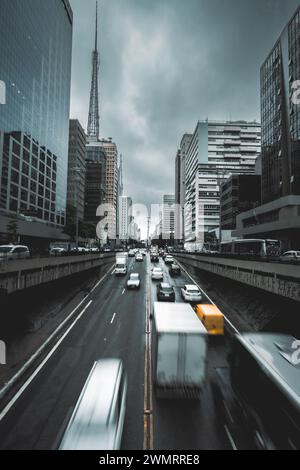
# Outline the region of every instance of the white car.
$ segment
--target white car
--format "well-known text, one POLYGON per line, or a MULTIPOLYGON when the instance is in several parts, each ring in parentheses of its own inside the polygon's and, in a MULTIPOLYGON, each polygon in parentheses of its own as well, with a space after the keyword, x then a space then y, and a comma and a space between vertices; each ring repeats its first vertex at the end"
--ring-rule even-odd
POLYGON ((174 262, 174 258, 172 256, 168 255, 165 257, 165 264, 173 264, 174 262))
POLYGON ((130 289, 140 288, 140 278, 138 273, 132 273, 129 278, 127 282, 127 288, 130 289))
POLYGON ((280 257, 281 261, 285 261, 298 260, 300 261, 300 251, 295 251, 291 250, 286 252, 280 257))
POLYGON ((151 270, 151 279, 154 280, 163 280, 163 272, 161 268, 157 267, 156 267, 151 270))
POLYGON ((135 257, 135 260, 139 262, 143 261, 143 255, 141 253, 137 253, 135 257))
POLYGON ((200 302, 202 299, 202 295, 200 289, 195 285, 191 285, 186 285, 182 288, 181 289, 181 295, 184 300, 184 301, 191 302, 200 302))
POLYGON ((16 259, 20 259, 29 258, 30 256, 30 252, 28 247, 27 246, 19 245, 1 245, 0 248, 0 260, 4 260, 5 259, 9 260, 16 259))

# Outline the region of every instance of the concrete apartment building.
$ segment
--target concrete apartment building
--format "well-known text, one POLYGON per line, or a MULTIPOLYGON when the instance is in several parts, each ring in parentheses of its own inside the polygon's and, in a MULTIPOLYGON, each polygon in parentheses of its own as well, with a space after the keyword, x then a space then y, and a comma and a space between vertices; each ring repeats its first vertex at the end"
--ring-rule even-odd
POLYGON ((261 131, 259 123, 242 121, 233 122, 221 121, 199 121, 194 132, 185 157, 185 201, 184 224, 184 238, 188 248, 201 248, 205 240, 205 234, 219 227, 220 221, 220 186, 231 174, 254 174, 256 161, 261 151, 261 131))

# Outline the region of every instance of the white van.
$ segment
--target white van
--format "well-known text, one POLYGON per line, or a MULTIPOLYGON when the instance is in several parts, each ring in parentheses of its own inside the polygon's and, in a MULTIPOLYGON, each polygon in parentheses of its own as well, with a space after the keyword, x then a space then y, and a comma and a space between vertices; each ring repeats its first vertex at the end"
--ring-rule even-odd
POLYGON ((125 257, 116 256, 116 260, 115 275, 126 275, 127 273, 127 261, 125 257))
POLYGON ((121 360, 117 359, 103 359, 96 362, 93 367, 82 390, 63 437, 59 449, 62 450, 119 450, 120 448, 125 417, 126 400, 127 392, 127 380, 125 371, 121 360))

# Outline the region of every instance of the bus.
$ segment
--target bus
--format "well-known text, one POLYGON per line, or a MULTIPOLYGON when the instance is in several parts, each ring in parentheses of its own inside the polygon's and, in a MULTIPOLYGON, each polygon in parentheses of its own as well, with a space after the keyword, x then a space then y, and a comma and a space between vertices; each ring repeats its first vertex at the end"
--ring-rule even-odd
POLYGON ((220 248, 220 253, 223 254, 240 255, 262 257, 264 258, 269 257, 278 257, 281 253, 281 243, 279 240, 263 239, 240 239, 227 242, 221 243, 220 248))

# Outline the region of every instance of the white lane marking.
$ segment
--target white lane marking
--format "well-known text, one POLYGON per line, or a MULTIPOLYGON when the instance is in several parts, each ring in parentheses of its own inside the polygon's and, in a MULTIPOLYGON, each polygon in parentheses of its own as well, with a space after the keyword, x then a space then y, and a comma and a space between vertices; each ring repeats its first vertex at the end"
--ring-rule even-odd
POLYGON ((116 313, 114 313, 112 319, 110 323, 113 324, 115 317, 116 317, 116 313))
POLYGON ((0 422, 3 419, 19 398, 27 388, 40 371, 52 356, 69 333, 75 325, 84 314, 89 307, 92 303, 92 299, 88 303, 66 331, 51 350, 40 364, 17 392, 2 411, 0 414, 0 422))
MULTIPOLYGON (((193 282, 208 299, 212 304, 216 306, 215 302, 213 302, 211 298, 206 293, 195 280, 186 270, 178 260, 177 262, 185 273, 193 282)), ((239 334, 239 332, 237 329, 228 318, 224 315, 225 320, 234 331, 237 334, 239 334)))
POLYGON ((125 291, 125 287, 122 292, 122 295, 124 295, 125 291))
POLYGON ((231 445, 233 450, 236 451, 238 450, 236 445, 230 432, 226 425, 224 425, 224 430, 225 428, 226 433, 231 445))
POLYGON ((55 330, 49 337, 40 347, 16 373, 5 385, 0 391, 0 400, 5 394, 31 365, 51 342, 57 335, 64 326, 87 299, 104 280, 109 274, 110 270, 114 268, 114 266, 112 266, 107 273, 102 276, 102 277, 91 290, 88 294, 72 311, 68 316, 55 330))

